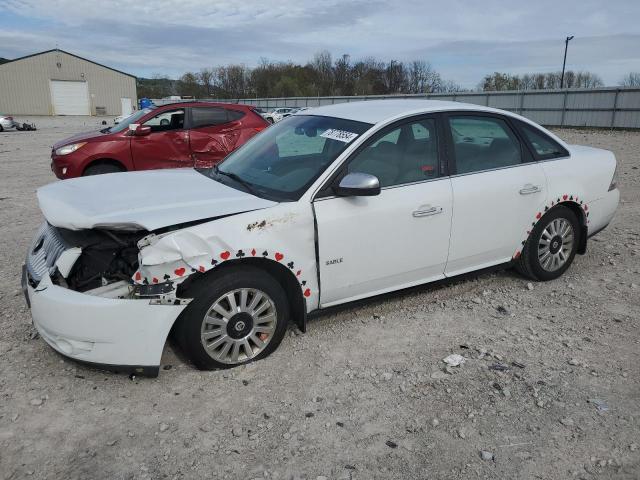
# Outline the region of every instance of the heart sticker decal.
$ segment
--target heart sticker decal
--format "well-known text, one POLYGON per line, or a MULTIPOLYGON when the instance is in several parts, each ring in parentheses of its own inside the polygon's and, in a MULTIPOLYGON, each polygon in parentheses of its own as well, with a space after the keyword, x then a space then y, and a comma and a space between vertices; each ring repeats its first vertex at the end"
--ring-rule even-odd
POLYGON ((305 297, 309 297, 311 295, 311 291, 308 287, 307 290, 306 288, 303 294, 305 297))
POLYGON ((177 276, 183 276, 186 270, 184 267, 180 267, 182 268, 175 269, 174 272, 177 276))
POLYGON ((564 199, 566 201, 568 197, 568 195, 564 194, 566 195, 563 195, 562 199, 563 197, 563 201, 564 199))
POLYGON ((538 219, 540 219, 542 215, 541 216, 541 212, 538 212, 536 216, 536 219, 540 220, 538 219))
POLYGON ((227 260, 230 256, 230 252, 229 251, 225 251, 221 253, 220 256, 223 260, 227 260))
POLYGON ((277 261, 281 261, 284 257, 284 255, 278 252, 275 253, 275 258, 277 261))
POLYGON ((199 266, 198 268, 199 272, 203 273, 204 271, 205 273, 205 267, 203 266, 199 266))
POLYGON ((140 281, 142 277, 140 272, 138 271, 135 273, 135 277, 134 277, 136 281, 140 281))
POLYGON ((154 277, 153 276, 152 281, 155 285, 156 284, 159 282, 158 278, 154 277))

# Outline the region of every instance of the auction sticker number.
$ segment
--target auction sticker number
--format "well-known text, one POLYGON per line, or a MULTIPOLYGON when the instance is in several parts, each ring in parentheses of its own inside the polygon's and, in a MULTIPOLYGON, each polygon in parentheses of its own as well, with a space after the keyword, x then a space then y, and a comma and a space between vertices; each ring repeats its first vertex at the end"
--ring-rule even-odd
POLYGON ((343 142, 348 143, 359 135, 356 133, 335 129, 329 129, 319 135, 322 137, 343 142))

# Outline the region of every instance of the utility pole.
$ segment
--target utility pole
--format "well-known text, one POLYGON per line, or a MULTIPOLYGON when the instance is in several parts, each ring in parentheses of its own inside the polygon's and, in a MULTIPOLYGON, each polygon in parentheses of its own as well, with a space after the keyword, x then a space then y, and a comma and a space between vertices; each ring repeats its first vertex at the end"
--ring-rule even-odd
POLYGON ((573 36, 567 36, 565 40, 565 47, 563 64, 561 77, 561 81, 560 88, 562 89, 564 86, 564 78, 566 62, 567 53, 568 45, 569 41, 573 39, 575 37, 573 36))

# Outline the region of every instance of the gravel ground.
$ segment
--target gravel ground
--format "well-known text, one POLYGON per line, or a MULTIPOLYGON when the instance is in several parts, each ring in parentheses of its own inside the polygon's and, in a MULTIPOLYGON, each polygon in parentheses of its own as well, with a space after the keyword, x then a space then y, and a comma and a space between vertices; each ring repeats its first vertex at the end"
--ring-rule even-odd
POLYGON ((622 202, 613 224, 593 240, 564 277, 554 282, 529 284, 511 270, 431 287, 423 287, 326 313, 310 321, 307 335, 289 334, 271 358, 231 371, 199 372, 167 345, 159 379, 145 379, 93 370, 61 358, 36 335, 19 288, 21 262, 40 218, 34 189, 55 180, 49 168, 49 145, 65 136, 98 125, 98 119, 39 118, 37 132, 0 133, 0 330, 0 478, 122 479, 225 478, 263 479, 478 478, 497 479, 640 478, 640 277, 640 133, 579 130, 558 130, 566 141, 614 150, 620 163, 622 202), (462 354, 467 361, 457 367, 446 367, 442 360, 449 354, 462 354))

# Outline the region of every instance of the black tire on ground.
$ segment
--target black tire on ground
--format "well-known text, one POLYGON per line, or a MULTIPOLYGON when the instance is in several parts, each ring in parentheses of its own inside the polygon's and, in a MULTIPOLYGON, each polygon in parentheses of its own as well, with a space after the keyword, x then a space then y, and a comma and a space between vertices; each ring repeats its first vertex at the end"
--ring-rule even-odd
POLYGON ((3 125, 0 125, 0 132, 3 132, 4 130, 5 129, 1 126, 3 125))
POLYGON ((266 120, 268 123, 273 124, 274 122, 273 118, 271 117, 267 117, 266 120))
POLYGON ((555 279, 561 276, 570 266, 574 259, 580 240, 581 230, 579 222, 576 216, 572 210, 564 206, 556 206, 545 214, 537 223, 533 229, 522 250, 520 257, 516 260, 515 265, 516 269, 524 276, 537 281, 547 281, 555 279), (573 231, 573 242, 569 250, 563 265, 552 271, 544 268, 539 257, 539 249, 544 230, 557 219, 563 219, 568 223, 573 231))
POLYGON ((83 176, 88 176, 104 174, 112 173, 116 173, 125 171, 123 168, 113 164, 105 163, 101 163, 99 164, 91 165, 84 171, 83 176))
POLYGON ((193 299, 181 314, 177 321, 175 336, 179 347, 198 369, 202 370, 223 369, 231 368, 264 358, 271 354, 280 344, 286 332, 289 316, 289 306, 286 294, 276 279, 261 269, 248 266, 239 266, 222 269, 218 272, 212 271, 188 289, 184 296, 193 299), (224 363, 216 360, 209 355, 202 342, 201 337, 203 320, 215 302, 221 297, 237 289, 256 289, 269 296, 275 305, 277 322, 266 346, 260 353, 249 359, 241 359, 236 363, 224 363))

